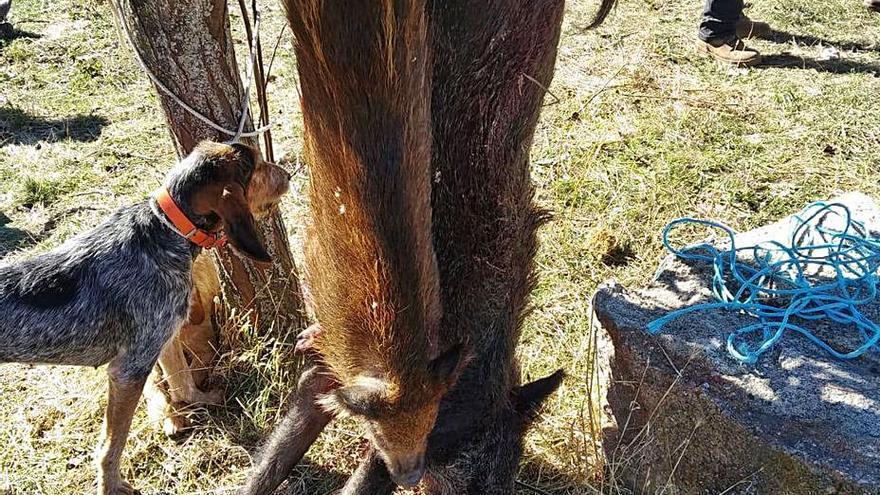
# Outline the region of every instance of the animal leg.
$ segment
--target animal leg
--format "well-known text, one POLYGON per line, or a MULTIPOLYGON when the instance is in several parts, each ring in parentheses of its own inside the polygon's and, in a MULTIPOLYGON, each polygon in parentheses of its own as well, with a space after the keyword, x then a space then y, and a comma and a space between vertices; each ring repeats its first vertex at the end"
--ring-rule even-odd
POLYGON ((172 403, 203 404, 220 404, 223 399, 222 391, 216 390, 209 392, 203 392, 196 385, 188 363, 185 356, 183 347, 178 336, 174 336, 164 347, 159 357, 159 363, 167 383, 172 403))
POLYGON ((115 362, 108 367, 109 384, 108 401, 101 435, 96 455, 98 478, 97 495, 132 495, 136 493, 130 484, 122 479, 119 471, 121 454, 124 448, 129 432, 133 415, 145 384, 146 378, 132 378, 123 376, 115 362))
POLYGON ((317 396, 329 392, 336 384, 322 367, 314 366, 302 374, 297 389, 290 398, 291 408, 280 423, 274 430, 260 455, 259 463, 252 472, 245 487, 240 491, 238 495, 267 495, 272 493, 287 477, 331 419, 331 415, 316 404, 317 396))
POLYGON ((190 372, 195 386, 201 389, 211 373, 211 369, 218 355, 217 351, 218 345, 216 332, 209 319, 197 325, 189 324, 183 326, 178 334, 178 338, 188 360, 190 372))
POLYGON ((152 423, 161 424, 164 434, 170 438, 177 438, 190 426, 186 416, 177 412, 175 406, 170 401, 165 391, 161 390, 157 384, 158 377, 156 373, 153 373, 148 380, 144 392, 147 408, 148 417, 152 423))
POLYGON ((322 329, 318 323, 314 323, 297 335, 297 341, 295 351, 299 353, 305 353, 313 350, 316 338, 321 334, 322 329))

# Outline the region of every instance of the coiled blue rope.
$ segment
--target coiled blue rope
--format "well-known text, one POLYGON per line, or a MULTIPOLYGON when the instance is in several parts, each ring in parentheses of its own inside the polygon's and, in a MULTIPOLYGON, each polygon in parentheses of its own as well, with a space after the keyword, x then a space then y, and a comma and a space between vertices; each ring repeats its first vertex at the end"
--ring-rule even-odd
POLYGON ((834 357, 841 359, 854 359, 872 350, 880 350, 880 326, 861 312, 860 308, 876 299, 878 290, 880 261, 880 237, 872 236, 861 222, 854 220, 849 209, 844 204, 816 202, 793 217, 794 225, 788 242, 767 241, 754 246, 736 247, 734 230, 718 222, 688 218, 677 219, 666 226, 662 235, 665 247, 680 259, 712 263, 713 268, 712 291, 716 302, 695 305, 672 312, 649 323, 647 329, 652 335, 662 331, 667 323, 689 313, 719 309, 745 312, 760 321, 735 330, 727 338, 727 350, 737 360, 751 364, 781 340, 788 331, 797 332, 834 357), (729 246, 724 251, 705 243, 675 249, 670 241, 670 232, 688 223, 721 230, 729 239, 729 246), (828 319, 858 334, 857 344, 851 350, 839 350, 804 326, 802 322, 828 319), (828 220, 836 216, 844 224, 840 230, 827 227, 828 220))

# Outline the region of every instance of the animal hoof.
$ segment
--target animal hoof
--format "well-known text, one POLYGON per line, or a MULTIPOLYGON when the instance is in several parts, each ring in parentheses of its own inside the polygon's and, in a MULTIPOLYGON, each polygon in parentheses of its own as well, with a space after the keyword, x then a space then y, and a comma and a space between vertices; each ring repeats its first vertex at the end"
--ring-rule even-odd
POLYGON ((138 495, 141 493, 136 490, 127 482, 123 480, 119 480, 119 481, 111 485, 99 486, 97 493, 99 495, 138 495))
POLYGON ((140 493, 131 486, 128 482, 122 481, 116 491, 114 495, 135 495, 140 493))
POLYGON ((296 392, 297 396, 310 397, 313 402, 319 395, 328 393, 338 387, 338 383, 334 380, 331 373, 325 368, 319 365, 315 365, 303 372, 300 377, 296 392))
POLYGON ((297 341, 295 349, 296 353, 305 353, 314 349, 315 340, 322 330, 319 324, 315 323, 308 327, 297 336, 297 341))

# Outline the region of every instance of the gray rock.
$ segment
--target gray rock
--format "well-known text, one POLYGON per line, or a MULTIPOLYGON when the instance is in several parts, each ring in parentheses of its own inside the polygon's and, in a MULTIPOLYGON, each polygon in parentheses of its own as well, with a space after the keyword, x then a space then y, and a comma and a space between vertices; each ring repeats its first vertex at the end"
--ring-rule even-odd
MULTIPOLYGON (((608 484, 619 484, 637 494, 774 494, 787 495, 828 494, 880 495, 880 349, 851 361, 836 360, 799 335, 788 335, 754 365, 744 365, 732 358, 725 348, 728 333, 756 321, 750 316, 729 311, 696 312, 669 323, 662 333, 653 337, 645 331, 647 323, 676 309, 712 300, 710 286, 711 268, 707 265, 688 265, 671 257, 664 261, 655 283, 642 290, 630 291, 612 282, 601 286, 593 302, 599 342, 608 343, 599 350, 598 372, 606 404, 603 441, 608 484)), ((848 205, 869 230, 880 230, 880 210, 866 195, 852 194, 834 200, 848 205)), ((756 239, 786 239, 791 228, 788 219, 736 237, 737 245, 752 245, 756 239)), ((840 348, 852 347, 852 330, 823 323, 810 327, 840 348)), ((867 311, 880 319, 880 303, 874 303, 867 311)))

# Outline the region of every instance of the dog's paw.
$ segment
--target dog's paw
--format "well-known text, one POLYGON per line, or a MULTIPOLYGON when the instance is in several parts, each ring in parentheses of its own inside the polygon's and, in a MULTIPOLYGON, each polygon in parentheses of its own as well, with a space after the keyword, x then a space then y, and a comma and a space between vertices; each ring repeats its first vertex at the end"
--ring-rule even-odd
POLYGON ((169 438, 175 440, 182 438, 188 431, 190 427, 189 421, 184 413, 170 413, 162 420, 162 426, 164 434, 169 438))

